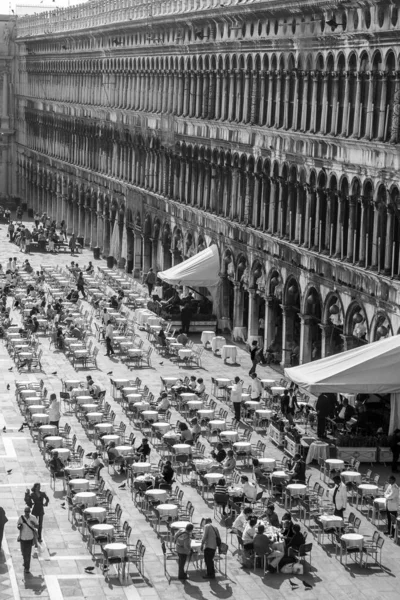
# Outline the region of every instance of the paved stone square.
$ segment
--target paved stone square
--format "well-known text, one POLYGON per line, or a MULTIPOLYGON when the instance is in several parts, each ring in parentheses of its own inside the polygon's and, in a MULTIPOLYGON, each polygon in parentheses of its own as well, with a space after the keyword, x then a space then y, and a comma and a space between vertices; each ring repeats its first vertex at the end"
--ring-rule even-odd
MULTIPOLYGON (((167 568, 171 578, 165 578, 160 541, 144 517, 132 504, 130 492, 118 489, 122 478, 103 468, 102 475, 106 480, 106 487, 114 492, 114 506, 118 501, 123 509, 123 520, 128 520, 133 529, 131 544, 140 538, 146 546, 144 579, 135 571, 123 586, 111 568, 110 577, 106 581, 97 565, 92 575, 85 573, 85 567, 95 564, 79 531, 72 527, 61 504, 63 500, 62 485, 58 481, 55 492, 50 487, 50 478, 38 448, 27 432, 17 432, 22 420, 15 399, 14 380, 19 379, 43 379, 48 392, 61 392, 61 378, 75 377, 77 373, 62 353, 49 348, 49 339, 42 336, 40 340, 43 351, 43 374, 19 375, 16 370, 8 371, 14 364, 0 340, 0 432, 4 425, 7 431, 0 434, 0 503, 5 509, 9 520, 5 529, 5 539, 0 557, 0 600, 38 597, 53 600, 101 600, 107 598, 118 600, 163 600, 197 598, 201 600, 216 598, 246 600, 293 598, 319 599, 396 600, 400 599, 399 580, 400 548, 387 538, 383 550, 383 570, 376 566, 363 568, 349 560, 348 566, 341 565, 332 546, 320 546, 309 532, 307 542, 313 542, 312 568, 299 578, 283 574, 263 576, 262 570, 243 570, 228 536, 229 550, 227 576, 220 575, 210 583, 201 578, 201 572, 191 565, 189 571, 190 579, 184 583, 177 580, 177 563, 169 559, 167 568), (41 481, 51 500, 44 519, 44 554, 32 559, 31 575, 24 576, 17 535, 16 521, 24 506, 23 497, 25 489, 36 481, 41 481), (306 590, 301 580, 309 582, 313 589, 306 590), (289 578, 300 585, 292 591, 289 578)), ((126 419, 119 405, 112 398, 108 372, 113 371, 113 377, 140 377, 155 395, 160 391, 160 376, 191 373, 204 377, 208 393, 211 385, 211 376, 242 376, 248 385, 249 357, 243 348, 239 346, 239 365, 225 365, 222 360, 205 351, 202 358, 203 369, 180 369, 168 359, 153 353, 153 368, 130 370, 118 361, 105 357, 103 346, 99 354, 99 370, 92 371, 95 380, 108 391, 106 398, 116 413, 116 424, 126 419)), ((213 516, 213 510, 189 484, 178 481, 184 492, 184 500, 192 502, 195 508, 194 522, 198 524, 203 516, 213 516)), ((3 224, 0 228, 0 261, 4 265, 9 257, 16 256, 21 262, 26 257, 6 239, 6 228, 3 224)), ((74 416, 64 414, 60 424, 70 423, 79 443, 89 452, 95 448, 74 416)), ((72 261, 69 255, 47 255, 33 254, 29 257, 35 268, 42 264, 65 265, 72 261)), ((266 456, 281 458, 282 454, 265 435, 253 433, 252 442, 262 439, 267 445, 266 456)), ((371 536, 375 527, 362 515, 361 533, 371 536)), ((281 375, 272 369, 260 367, 262 376, 279 380, 281 375)), ((82 267, 92 258, 91 253, 86 250, 76 258, 82 267)), ((374 466, 374 471, 379 472, 383 483, 390 470, 383 466, 374 466)), ((319 477, 317 466, 310 466, 311 486, 319 477)), ((172 423, 183 418, 174 409, 172 423)), ((152 449, 152 462, 157 463, 160 456, 152 449)), ((283 506, 277 505, 277 513, 282 516, 283 506)), ((352 510, 361 515, 354 507, 348 507, 347 514, 352 510)), ((19 313, 12 312, 14 319, 19 320, 19 313)), ((79 368, 79 376, 87 374, 79 368)), ((219 526, 224 539, 225 529, 219 526)), ((127 434, 133 431, 129 424, 127 434)), ((362 465, 364 472, 368 465, 362 465)))

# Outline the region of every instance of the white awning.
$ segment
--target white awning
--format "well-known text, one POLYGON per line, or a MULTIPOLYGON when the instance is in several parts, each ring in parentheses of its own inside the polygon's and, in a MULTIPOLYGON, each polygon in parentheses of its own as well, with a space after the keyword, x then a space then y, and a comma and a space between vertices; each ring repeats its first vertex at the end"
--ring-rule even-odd
POLYGON ((170 284, 177 285, 184 285, 198 287, 212 287, 217 286, 220 280, 219 274, 220 268, 219 252, 216 244, 211 246, 179 264, 165 271, 156 273, 159 278, 170 284))
POLYGON ((285 375, 300 387, 313 394, 318 395, 325 392, 357 394, 361 393, 374 394, 385 394, 400 392, 400 334, 370 344, 296 367, 285 369, 285 375))

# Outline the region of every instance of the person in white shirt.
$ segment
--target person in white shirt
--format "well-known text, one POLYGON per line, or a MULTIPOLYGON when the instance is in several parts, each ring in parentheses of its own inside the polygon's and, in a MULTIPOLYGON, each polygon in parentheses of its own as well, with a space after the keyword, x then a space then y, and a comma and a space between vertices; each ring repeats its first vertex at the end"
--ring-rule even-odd
POLYGON ((196 394, 196 395, 200 397, 201 396, 204 394, 206 388, 204 382, 202 378, 198 378, 196 387, 194 391, 196 394))
POLYGON ((24 510, 24 515, 19 517, 17 525, 19 532, 18 540, 20 541, 21 553, 23 557, 24 569, 25 573, 30 573, 30 565, 32 549, 32 546, 36 539, 36 532, 38 528, 38 521, 31 513, 30 507, 26 506, 24 510))
POLYGON ((256 528, 258 520, 257 517, 252 516, 249 520, 244 529, 243 534, 243 546, 244 550, 252 550, 254 546, 253 545, 253 539, 256 534, 256 528))
POLYGON ((384 496, 386 500, 386 507, 388 526, 386 533, 388 535, 393 536, 395 526, 398 513, 399 497, 399 488, 396 482, 396 478, 393 476, 389 476, 389 484, 384 492, 384 496))
POLYGON ((249 518, 252 513, 252 509, 249 507, 245 507, 235 520, 232 525, 233 529, 238 531, 241 535, 242 534, 247 524, 249 518))
POLYGON ((250 482, 247 476, 242 476, 241 479, 242 487, 244 495, 244 499, 246 502, 246 500, 250 502, 254 501, 257 495, 257 489, 256 485, 250 482))
POLYGON ((49 424, 51 425, 55 425, 58 429, 61 415, 60 410, 60 403, 57 399, 57 398, 56 394, 52 393, 50 396, 50 404, 48 412, 49 418, 49 424))
POLYGON ((243 388, 243 383, 237 375, 234 380, 234 383, 231 389, 231 393, 230 397, 233 405, 235 415, 235 419, 240 422, 241 416, 241 407, 243 388))
POLYGON ((168 398, 168 393, 166 392, 162 392, 160 397, 160 401, 157 405, 157 410, 160 411, 166 412, 170 406, 170 402, 168 398))
POLYGON ((256 401, 257 401, 261 398, 262 392, 262 386, 261 381, 256 374, 257 373, 254 373, 250 376, 252 377, 251 390, 251 400, 256 401))
POLYGON ((332 500, 335 507, 334 515, 342 518, 347 505, 347 487, 342 481, 340 476, 336 475, 333 479, 334 485, 332 496, 332 500))

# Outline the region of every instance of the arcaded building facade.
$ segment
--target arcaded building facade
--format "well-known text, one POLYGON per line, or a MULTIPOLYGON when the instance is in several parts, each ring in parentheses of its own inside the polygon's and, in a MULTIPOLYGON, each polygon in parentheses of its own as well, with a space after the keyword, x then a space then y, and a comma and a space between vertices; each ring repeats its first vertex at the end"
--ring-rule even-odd
POLYGON ((157 270, 166 269, 214 243, 220 248, 221 297, 216 307, 221 327, 229 327, 244 337, 262 335, 267 346, 272 345, 283 364, 289 364, 292 349, 298 347, 301 363, 399 332, 400 324, 398 301, 400 262, 399 213, 400 20, 395 4, 312 3, 184 0, 153 1, 116 0, 95 2, 18 21, 16 36, 15 102, 17 193, 35 210, 48 212, 92 247, 101 247, 102 257, 114 256, 120 266, 138 275, 152 266, 157 270))

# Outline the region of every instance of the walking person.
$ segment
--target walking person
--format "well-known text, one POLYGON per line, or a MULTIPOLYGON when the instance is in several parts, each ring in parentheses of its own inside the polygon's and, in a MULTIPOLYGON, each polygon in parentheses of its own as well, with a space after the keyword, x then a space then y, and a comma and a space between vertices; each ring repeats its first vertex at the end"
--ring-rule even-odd
POLYGON ((221 541, 220 535, 218 529, 212 525, 212 518, 206 518, 204 530, 201 544, 201 548, 204 552, 204 559, 207 571, 205 575, 201 576, 205 579, 215 579, 215 570, 214 559, 217 547, 220 545, 221 541))
POLYGON ((21 553, 23 558, 24 569, 25 573, 30 573, 30 564, 33 544, 36 543, 36 539, 38 524, 37 519, 31 513, 29 506, 26 506, 24 510, 24 514, 20 516, 17 523, 17 527, 19 531, 18 541, 20 542, 21 553))
POLYGON ((111 322, 109 321, 106 327, 105 333, 106 349, 106 356, 114 355, 113 345, 112 347, 113 340, 114 328, 111 322))
POLYGON ((156 281, 156 276, 153 270, 153 268, 149 268, 149 270, 145 277, 144 282, 147 285, 150 298, 156 281))
POLYGON ((34 216, 34 221, 36 229, 38 229, 40 220, 40 217, 38 213, 36 212, 34 216))
POLYGON ((65 220, 62 220, 60 226, 60 235, 65 239, 63 240, 67 242, 67 228, 65 220))
POLYGON ((178 577, 180 580, 184 580, 188 578, 188 576, 185 572, 185 566, 188 556, 190 561, 191 549, 191 544, 192 532, 194 528, 193 524, 189 523, 184 529, 180 529, 175 535, 175 539, 176 549, 178 556, 178 577))
POLYGON ((50 394, 50 405, 48 411, 50 421, 49 422, 50 425, 55 425, 58 430, 59 426, 59 423, 61 415, 60 410, 60 402, 59 402, 55 393, 50 394))
POLYGON ((234 383, 231 389, 231 400, 233 405, 235 416, 236 421, 240 422, 241 418, 241 408, 243 388, 243 383, 237 375, 234 380, 234 383))
POLYGON ((258 344, 258 342, 254 340, 251 345, 250 354, 252 365, 251 370, 250 368, 249 373, 250 377, 253 373, 256 373, 256 369, 257 365, 260 361, 258 354, 259 349, 258 344))
POLYGON ((84 289, 85 282, 84 281, 83 274, 81 271, 78 276, 77 283, 77 290, 82 294, 84 299, 86 299, 86 295, 84 289))
POLYGON ((12 222, 10 222, 8 228, 9 237, 9 241, 12 242, 14 241, 15 229, 14 223, 12 222))
POLYGON ((76 238, 75 233, 73 233, 69 241, 69 247, 71 252, 71 256, 74 255, 76 247, 76 238))
POLYGON ((38 519, 38 541, 42 543, 42 533, 44 512, 44 508, 48 506, 49 502, 49 499, 46 493, 41 491, 41 483, 35 483, 32 488, 31 493, 27 488, 25 496, 25 502, 30 509, 32 509, 32 515, 38 519))
POLYGON ((3 507, 0 507, 0 552, 2 548, 2 542, 4 533, 4 529, 5 525, 8 521, 5 511, 3 507))
POLYGON ((386 508, 387 518, 388 524, 386 534, 392 536, 394 535, 394 526, 395 528, 398 513, 399 495, 399 488, 396 482, 396 479, 393 475, 389 477, 389 484, 384 492, 384 496, 386 500, 386 508))
POLYGON ((332 500, 335 507, 334 511, 334 515, 343 518, 344 512, 346 508, 347 504, 347 488, 345 484, 341 479, 340 475, 336 475, 333 479, 334 485, 332 496, 332 500))

